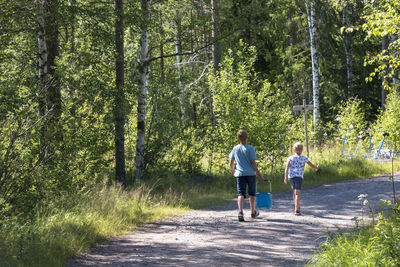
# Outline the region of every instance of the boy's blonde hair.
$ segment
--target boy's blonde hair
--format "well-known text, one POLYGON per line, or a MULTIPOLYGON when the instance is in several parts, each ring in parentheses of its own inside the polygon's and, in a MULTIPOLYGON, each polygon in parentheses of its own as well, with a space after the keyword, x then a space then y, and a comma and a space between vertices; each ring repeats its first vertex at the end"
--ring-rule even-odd
POLYGON ((248 135, 248 133, 244 130, 240 130, 237 132, 237 136, 239 140, 243 142, 244 141, 247 139, 248 135))
POLYGON ((302 143, 298 142, 293 145, 293 149, 296 151, 302 151, 303 150, 303 146, 302 143))

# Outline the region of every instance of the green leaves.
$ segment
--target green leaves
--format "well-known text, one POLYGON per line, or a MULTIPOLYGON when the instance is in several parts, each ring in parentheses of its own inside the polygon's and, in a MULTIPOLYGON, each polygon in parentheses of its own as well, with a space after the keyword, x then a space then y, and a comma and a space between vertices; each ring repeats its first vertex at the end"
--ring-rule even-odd
POLYGON ((388 96, 385 108, 385 111, 381 112, 380 116, 378 117, 377 124, 377 128, 381 130, 381 132, 385 132, 390 133, 386 140, 389 140, 393 143, 389 149, 398 150, 400 143, 400 97, 397 91, 393 90, 388 96))
POLYGON ((278 89, 273 87, 267 80, 261 80, 257 75, 253 68, 256 57, 255 48, 244 45, 242 45, 242 49, 238 51, 234 52, 230 50, 221 63, 220 71, 217 76, 209 75, 209 82, 214 95, 214 104, 216 116, 218 119, 215 128, 219 141, 218 145, 220 150, 227 152, 235 145, 237 144, 236 133, 239 129, 246 129, 249 133, 249 143, 254 146, 259 153, 260 157, 266 160, 265 163, 272 159, 276 160, 276 156, 281 154, 284 147, 287 125, 290 117, 283 94, 278 89), (274 157, 266 159, 273 154, 274 157))

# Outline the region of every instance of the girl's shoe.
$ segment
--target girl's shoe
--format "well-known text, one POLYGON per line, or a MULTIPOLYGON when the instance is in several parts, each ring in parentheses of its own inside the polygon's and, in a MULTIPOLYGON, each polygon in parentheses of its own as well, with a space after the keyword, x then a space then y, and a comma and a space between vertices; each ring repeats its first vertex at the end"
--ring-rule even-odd
POLYGON ((295 213, 296 216, 300 216, 301 214, 300 210, 296 210, 295 213))
POLYGON ((238 220, 240 221, 244 221, 244 216, 242 211, 241 210, 238 214, 238 220))

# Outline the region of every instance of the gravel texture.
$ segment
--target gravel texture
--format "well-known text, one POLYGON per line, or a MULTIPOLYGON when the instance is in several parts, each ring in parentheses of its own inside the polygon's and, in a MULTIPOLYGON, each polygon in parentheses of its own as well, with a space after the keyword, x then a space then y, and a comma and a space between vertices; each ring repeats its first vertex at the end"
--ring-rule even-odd
MULTIPOLYGON (((70 267, 87 266, 111 266, 115 267, 142 266, 243 266, 247 265, 258 266, 301 266, 309 260, 320 244, 326 240, 330 233, 339 231, 346 231, 354 227, 356 221, 367 220, 366 210, 358 198, 359 194, 368 194, 367 200, 377 209, 381 199, 392 200, 393 194, 392 183, 386 175, 374 178, 348 181, 334 184, 324 185, 302 190, 301 198, 302 216, 295 216, 291 192, 273 195, 273 209, 266 211, 261 210, 261 216, 255 219, 251 219, 248 202, 245 207, 245 222, 238 222, 237 213, 237 203, 233 201, 225 205, 202 210, 190 211, 172 218, 145 225, 134 232, 113 240, 107 244, 97 245, 87 254, 80 255, 65 264, 70 267)), ((400 188, 400 172, 395 175, 396 189, 400 188)))

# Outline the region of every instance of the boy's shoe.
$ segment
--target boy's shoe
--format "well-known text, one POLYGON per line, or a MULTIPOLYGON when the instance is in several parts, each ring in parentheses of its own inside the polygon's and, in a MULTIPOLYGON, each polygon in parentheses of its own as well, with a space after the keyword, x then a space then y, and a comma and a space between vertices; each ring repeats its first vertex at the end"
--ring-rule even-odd
POLYGON ((295 213, 296 216, 300 216, 301 214, 300 210, 296 210, 295 213))
POLYGON ((238 214, 238 220, 240 221, 244 221, 244 216, 242 211, 241 210, 238 214))
POLYGON ((259 215, 259 211, 256 209, 254 214, 251 214, 251 217, 254 218, 258 217, 259 215))

